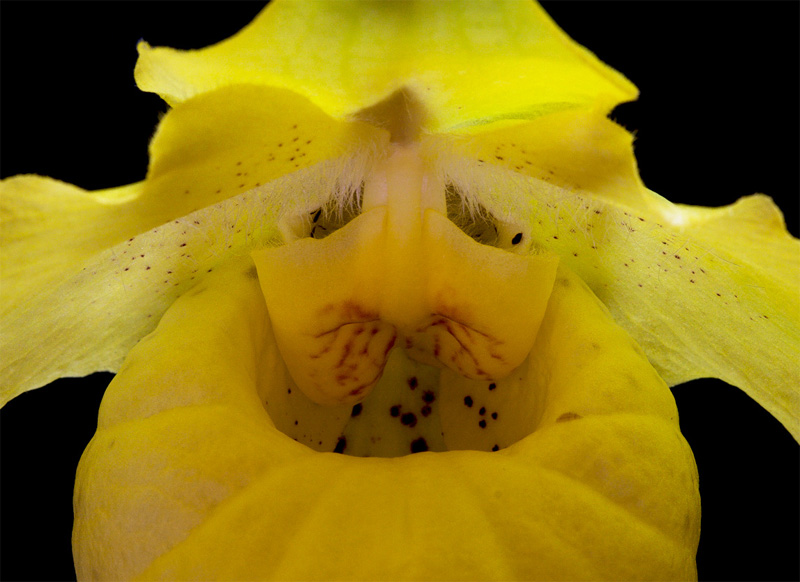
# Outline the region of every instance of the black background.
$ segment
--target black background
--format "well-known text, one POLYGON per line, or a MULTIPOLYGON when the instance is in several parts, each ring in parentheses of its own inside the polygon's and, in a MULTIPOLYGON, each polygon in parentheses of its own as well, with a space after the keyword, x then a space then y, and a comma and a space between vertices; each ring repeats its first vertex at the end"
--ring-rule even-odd
MULTIPOLYGON (((798 231, 798 112, 800 4, 795 2, 679 3, 645 2, 557 2, 544 4, 552 16, 574 38, 638 84, 642 94, 638 102, 619 107, 612 116, 637 134, 636 150, 643 179, 649 187, 675 202, 715 206, 755 192, 765 192, 777 200, 795 237, 798 231)), ((1 9, 2 177, 24 172, 48 175, 92 190, 142 180, 147 164, 146 145, 164 106, 157 97, 137 91, 132 76, 138 39, 179 48, 199 48, 234 34, 258 12, 261 4, 246 2, 213 3, 111 2, 58 3, 2 1, 1 9)), ((718 381, 702 380, 674 388, 683 430, 695 453, 700 471, 703 516, 698 565, 700 580, 795 580, 799 578, 798 446, 785 429, 743 393, 718 381)), ((72 515, 71 494, 76 464, 96 425, 97 408, 110 375, 100 373, 85 379, 66 379, 16 398, 0 412, 0 543, 0 577, 5 580, 74 580, 70 543, 72 515)))

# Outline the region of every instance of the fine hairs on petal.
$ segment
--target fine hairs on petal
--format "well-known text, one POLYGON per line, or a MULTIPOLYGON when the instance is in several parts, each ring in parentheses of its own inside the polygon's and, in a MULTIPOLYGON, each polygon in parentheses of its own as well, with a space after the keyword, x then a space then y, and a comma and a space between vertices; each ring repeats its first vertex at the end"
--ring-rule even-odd
POLYGON ((269 189, 267 204, 277 206, 280 217, 325 206, 331 203, 333 208, 341 215, 358 203, 358 194, 364 179, 375 159, 375 152, 370 148, 357 151, 354 155, 339 158, 325 162, 316 167, 286 176, 262 187, 269 189))
MULTIPOLYGON (((445 152, 437 158, 437 170, 461 197, 461 216, 451 217, 458 225, 460 220, 469 223, 476 224, 487 221, 496 225, 503 223, 510 232, 523 232, 525 243, 520 248, 536 254, 545 250, 545 245, 538 242, 535 232, 537 228, 536 221, 546 221, 547 231, 566 226, 559 211, 561 201, 576 197, 574 193, 553 184, 490 165, 480 161, 463 157, 453 152, 445 152)), ((580 221, 576 216, 573 223, 566 228, 579 228, 580 221)))
POLYGON ((381 154, 377 144, 369 144, 354 152, 353 156, 346 156, 327 161, 313 167, 290 174, 255 189, 264 193, 263 198, 264 208, 276 208, 277 223, 284 242, 309 235, 314 223, 321 217, 332 222, 342 222, 360 212, 362 191, 365 178, 381 154))

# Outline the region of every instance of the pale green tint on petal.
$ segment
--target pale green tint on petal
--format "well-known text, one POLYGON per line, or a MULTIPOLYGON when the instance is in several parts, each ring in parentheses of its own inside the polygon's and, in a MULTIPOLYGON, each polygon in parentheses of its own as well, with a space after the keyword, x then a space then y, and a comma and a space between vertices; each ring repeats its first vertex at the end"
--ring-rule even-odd
POLYGON ((560 271, 537 341, 541 352, 530 365, 542 399, 534 433, 500 452, 458 451, 416 454, 394 459, 366 459, 312 451, 277 430, 264 399, 290 386, 271 331, 266 307, 250 261, 230 262, 175 302, 154 332, 135 347, 105 394, 96 434, 80 462, 75 495, 74 554, 80 579, 402 579, 694 579, 699 523, 697 476, 691 452, 679 433, 675 405, 666 386, 583 283, 567 270, 560 271), (590 361, 608 349, 626 361, 626 366, 607 365, 596 375, 590 361))
MULTIPOLYGON (((34 293, 22 294, 2 315, 3 334, 1 338, 3 403, 23 392, 64 376, 80 376, 101 370, 116 371, 125 355, 141 337, 153 329, 162 314, 175 299, 194 285, 211 269, 233 256, 245 252, 255 244, 268 244, 276 238, 274 224, 253 231, 248 213, 258 211, 264 201, 255 196, 248 200, 234 199, 175 220, 115 245, 95 248, 89 257, 67 263, 52 272, 56 275, 34 293)), ((4 279, 4 285, 14 286, 14 280, 4 279)))
POLYGON ((441 172, 463 192, 466 198, 485 207, 499 218, 519 225, 532 249, 554 253, 585 280, 623 326, 645 350, 653 365, 671 385, 702 377, 718 377, 741 388, 783 423, 796 439, 800 439, 800 243, 788 234, 781 213, 768 197, 761 195, 744 198, 735 204, 717 209, 675 205, 642 186, 636 171, 629 134, 608 120, 592 113, 568 112, 523 124, 459 138, 442 138, 440 146, 430 137, 428 147, 440 149, 441 172))
POLYGON ((348 2, 329 1, 295 2, 278 0, 270 4, 251 24, 233 37, 203 50, 181 51, 141 44, 135 79, 142 90, 158 93, 171 105, 222 86, 244 83, 286 87, 307 97, 334 117, 348 116, 379 102, 398 90, 406 89, 423 107, 427 114, 422 127, 435 132, 503 119, 531 119, 557 110, 598 106, 607 113, 615 104, 636 98, 636 87, 566 36, 535 2, 510 1, 408 2, 374 1, 348 2))
POLYGON ((653 231, 638 244, 629 244, 627 249, 620 248, 606 257, 606 286, 597 287, 597 294, 647 352, 650 360, 671 385, 702 377, 716 377, 742 389, 778 419, 796 439, 800 441, 800 242, 786 232, 780 212, 769 197, 757 195, 744 198, 732 205, 702 213, 694 208, 676 207, 678 215, 685 223, 653 231), (655 252, 662 255, 639 272, 626 272, 618 268, 629 256, 652 257, 655 252))
MULTIPOLYGON (((119 241, 120 215, 103 200, 103 192, 89 192, 72 185, 48 178, 31 175, 21 175, 4 180, 0 184, 0 264, 3 282, 0 286, 0 308, 5 313, 48 285, 66 275, 79 263, 94 253, 119 241)), ((141 191, 141 183, 113 190, 121 198, 138 196, 141 191)))
POLYGON ((304 99, 284 90, 238 85, 200 96, 171 109, 162 122, 151 145, 151 166, 146 181, 116 189, 91 192, 40 176, 17 176, 0 183, 2 266, 2 336, 0 342, 2 388, 0 404, 21 393, 63 376, 79 376, 102 370, 114 371, 133 344, 151 330, 166 308, 210 269, 230 258, 280 241, 279 222, 282 216, 320 207, 336 192, 343 196, 358 186, 378 144, 386 141, 386 133, 364 124, 334 121, 304 99))

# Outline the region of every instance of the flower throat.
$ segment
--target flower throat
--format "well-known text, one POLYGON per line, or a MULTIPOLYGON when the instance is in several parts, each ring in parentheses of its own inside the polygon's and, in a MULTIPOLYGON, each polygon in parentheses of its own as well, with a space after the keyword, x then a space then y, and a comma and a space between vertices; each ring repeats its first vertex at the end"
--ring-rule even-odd
MULTIPOLYGON (((449 445, 436 407, 448 391, 447 399, 469 403, 472 388, 454 387, 463 381, 478 382, 486 393, 523 364, 532 347, 551 292, 558 262, 556 257, 516 254, 478 243, 447 218, 447 189, 429 168, 417 145, 394 144, 364 182, 361 214, 325 238, 305 237, 277 247, 253 253, 280 353, 297 390, 310 401, 297 408, 314 410, 315 423, 328 416, 346 419, 334 444, 302 426, 301 419, 282 414, 288 424, 280 429, 315 448, 364 455, 393 456, 417 451, 462 448, 449 445)), ((479 405, 476 427, 479 431, 498 419, 501 412, 479 405)))

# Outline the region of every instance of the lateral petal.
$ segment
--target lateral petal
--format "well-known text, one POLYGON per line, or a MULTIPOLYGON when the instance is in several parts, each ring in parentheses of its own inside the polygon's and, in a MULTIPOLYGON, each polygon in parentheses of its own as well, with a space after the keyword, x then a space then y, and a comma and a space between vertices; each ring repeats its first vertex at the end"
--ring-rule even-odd
POLYGON ((645 351, 663 378, 672 385, 696 378, 716 377, 740 387, 781 421, 797 440, 800 434, 800 242, 787 233, 781 213, 768 197, 757 194, 720 209, 675 205, 643 186, 636 170, 630 135, 597 112, 564 112, 523 124, 516 124, 443 141, 439 146, 442 170, 467 199, 486 208, 500 219, 517 222, 532 248, 559 255, 563 263, 580 275, 645 351))
POLYGON ((128 350, 150 330, 169 304, 225 259, 280 241, 279 222, 282 217, 320 206, 337 193, 345 195, 360 184, 367 163, 379 143, 386 140, 385 132, 363 124, 335 121, 303 98, 285 90, 251 86, 230 86, 183 103, 165 116, 150 146, 151 164, 146 181, 115 189, 90 192, 51 179, 34 176, 18 176, 1 182, 0 204, 2 212, 2 364, 2 404, 18 394, 63 376, 83 375, 100 370, 114 371, 128 350))

